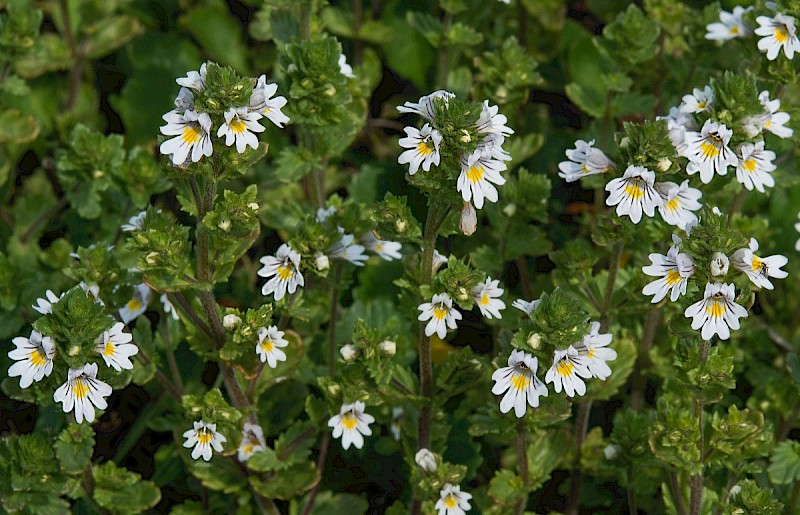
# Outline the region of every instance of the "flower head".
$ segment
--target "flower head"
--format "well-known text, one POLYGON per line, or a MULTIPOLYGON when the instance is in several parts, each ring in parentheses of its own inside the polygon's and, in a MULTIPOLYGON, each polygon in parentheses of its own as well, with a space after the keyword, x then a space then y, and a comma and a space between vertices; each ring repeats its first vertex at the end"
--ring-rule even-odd
POLYGON ((471 291, 473 299, 481 311, 482 315, 490 319, 495 318, 499 319, 502 318, 500 310, 505 309, 506 305, 500 298, 504 291, 502 288, 499 288, 499 280, 493 280, 487 277, 484 283, 476 285, 471 291))
POLYGON ((52 313, 52 305, 58 302, 62 298, 64 294, 56 295, 52 290, 47 290, 45 293, 45 298, 39 298, 36 300, 37 304, 33 306, 32 305, 33 309, 43 315, 46 315, 52 313))
POLYGON ((261 75, 258 79, 250 98, 248 109, 265 117, 278 127, 282 128, 284 124, 290 121, 289 117, 282 112, 281 108, 285 106, 287 102, 286 98, 282 96, 277 96, 273 98, 278 88, 277 84, 267 84, 265 75, 261 75))
POLYGON ((593 147, 594 140, 587 142, 578 139, 575 143, 575 149, 566 150, 566 155, 569 161, 564 161, 559 163, 558 167, 560 171, 558 175, 568 182, 574 182, 585 176, 605 173, 615 168, 614 163, 600 150, 593 147))
POLYGON ((516 299, 512 304, 512 306, 522 311, 526 314, 529 315, 538 307, 541 302, 541 299, 531 301, 527 301, 520 299, 516 299))
POLYGON ((710 183, 715 174, 726 175, 728 166, 737 166, 738 162, 737 155, 727 146, 733 133, 725 125, 714 122, 709 119, 704 124, 700 133, 687 131, 686 136, 687 147, 686 156, 690 161, 687 166, 686 170, 689 175, 699 172, 701 180, 704 184, 710 183))
POLYGON ((338 59, 338 63, 339 69, 341 74, 348 78, 353 79, 355 78, 352 67, 347 63, 346 56, 341 53, 338 59))
POLYGON ((656 183, 655 187, 662 199, 662 203, 658 208, 661 215, 665 222, 683 229, 689 224, 698 220, 697 216, 693 211, 699 210, 702 206, 699 201, 702 196, 702 192, 698 189, 689 187, 689 180, 684 180, 680 185, 670 182, 656 183))
POLYGON ((795 23, 795 18, 778 12, 774 17, 763 16, 759 16, 756 20, 760 26, 754 30, 755 34, 762 37, 758 43, 758 49, 766 53, 767 59, 771 61, 776 59, 782 48, 787 59, 793 59, 794 52, 800 52, 800 41, 797 37, 795 23))
POLYGON ((256 424, 245 422, 243 428, 242 435, 242 439, 238 448, 238 458, 240 462, 245 462, 255 453, 265 450, 266 446, 266 442, 264 436, 262 427, 256 424))
POLYGON ((81 424, 84 419, 88 422, 93 422, 95 415, 95 406, 99 409, 107 409, 107 404, 105 398, 112 393, 112 387, 96 378, 98 368, 96 363, 87 363, 81 368, 68 370, 68 380, 54 392, 54 401, 63 403, 63 409, 65 413, 75 410, 75 417, 77 422, 81 424))
POLYGON ((186 88, 196 91, 202 91, 206 86, 207 64, 203 63, 200 68, 199 72, 195 71, 188 71, 186 77, 176 79, 176 83, 186 88))
POLYGON ((143 227, 144 220, 146 216, 147 211, 141 211, 141 212, 133 216, 129 219, 128 223, 121 226, 122 231, 127 232, 140 231, 143 227))
POLYGON ((764 141, 760 141, 754 144, 752 143, 745 143, 740 147, 736 174, 737 180, 741 183, 750 191, 754 188, 760 192, 765 192, 765 187, 773 187, 775 183, 771 173, 777 168, 772 162, 776 157, 776 153, 764 149, 764 141))
POLYGON ((589 378, 593 376, 589 370, 587 356, 581 356, 573 346, 569 346, 567 349, 555 351, 552 367, 546 372, 545 383, 553 383, 556 393, 560 393, 563 389, 568 396, 574 397, 576 393, 579 395, 585 395, 586 387, 582 378, 589 378))
POLYGON ((614 349, 608 348, 612 340, 612 334, 600 334, 600 322, 592 322, 590 331, 576 347, 579 354, 584 357, 588 369, 592 376, 602 380, 604 380, 610 376, 611 370, 607 362, 617 359, 617 353, 614 349))
POLYGON ((727 274, 729 269, 729 261, 728 257, 724 254, 720 252, 715 252, 712 256, 710 263, 710 267, 711 275, 715 277, 719 276, 723 276, 727 274))
POLYGON ((345 234, 343 229, 339 227, 339 231, 342 236, 337 242, 327 249, 327 254, 332 258, 345 260, 357 266, 363 266, 369 257, 364 252, 364 246, 354 243, 354 236, 350 234, 345 234))
POLYGON ((775 289, 769 278, 784 278, 788 276, 787 272, 780 269, 788 263, 788 259, 782 255, 774 255, 766 257, 760 257, 755 254, 759 248, 758 241, 752 237, 749 243, 749 248, 738 249, 732 256, 733 267, 745 273, 755 285, 770 290, 775 289))
POLYGON ((668 134, 671 142, 676 149, 679 155, 685 155, 688 149, 688 145, 685 140, 687 131, 696 131, 698 127, 692 114, 682 112, 679 108, 674 106, 669 109, 669 114, 666 116, 657 116, 657 120, 667 120, 668 134))
POLYGON ((469 501, 473 496, 469 493, 461 491, 460 486, 446 483, 440 492, 440 498, 433 508, 438 511, 438 515, 465 515, 465 512, 471 509, 469 501))
POLYGON ((285 296, 287 289, 290 294, 294 294, 298 286, 304 286, 304 279, 302 274, 299 269, 300 259, 300 254, 293 250, 288 245, 284 243, 279 248, 275 256, 266 256, 261 258, 260 261, 264 266, 256 273, 261 277, 270 278, 262 288, 262 295, 266 296, 274 293, 274 297, 277 302, 285 296))
POLYGON ((133 296, 118 312, 120 317, 126 325, 137 318, 146 311, 151 298, 151 290, 146 284, 142 283, 134 287, 133 296))
POLYGON ((418 103, 406 102, 401 106, 397 106, 398 111, 405 113, 416 113, 429 121, 433 121, 435 116, 435 110, 434 108, 436 99, 442 99, 447 104, 451 98, 455 98, 455 94, 442 90, 438 90, 426 96, 420 97, 418 103))
POLYGON ((684 95, 679 110, 684 113, 697 113, 705 111, 710 112, 714 101, 714 93, 710 86, 705 86, 703 90, 695 88, 694 87, 692 95, 684 95))
POLYGON ((124 332, 125 323, 119 322, 114 324, 111 328, 103 332, 95 341, 95 351, 99 353, 107 365, 118 371, 123 369, 130 370, 134 367, 129 358, 138 353, 139 349, 135 344, 131 343, 132 339, 132 334, 124 332))
POLYGON ((769 96, 769 92, 765 90, 759 94, 759 99, 765 109, 765 113, 761 119, 761 127, 781 138, 790 138, 793 134, 793 129, 785 126, 790 120, 790 116, 788 113, 779 111, 781 103, 779 99, 770 100, 769 96))
POLYGON ((708 283, 705 289, 704 298, 688 307, 684 313, 687 318, 694 318, 691 325, 694 330, 702 328, 701 335, 704 340, 709 340, 716 334, 723 340, 727 340, 730 336, 730 329, 738 330, 740 326, 739 318, 748 316, 746 309, 740 305, 734 302, 735 297, 734 284, 708 283))
POLYGON ((421 312, 417 320, 424 321, 430 320, 425 328, 425 334, 429 337, 436 333, 440 339, 444 339, 447 332, 447 328, 456 329, 457 327, 456 321, 462 319, 462 315, 457 309, 453 308, 451 299, 447 293, 434 294, 431 302, 420 304, 418 308, 421 312))
POLYGON ((427 472, 432 473, 436 471, 438 467, 438 464, 435 456, 430 450, 423 448, 418 451, 415 456, 415 461, 418 466, 427 472))
POLYGON ((171 111, 161 117, 168 123, 160 128, 161 133, 166 136, 175 136, 166 140, 160 145, 160 152, 165 155, 172 155, 172 162, 176 165, 183 165, 190 157, 192 162, 197 162, 204 156, 211 156, 213 152, 213 145, 210 134, 212 122, 208 114, 204 113, 198 113, 192 110, 186 110, 185 112, 171 111))
POLYGON ((477 151, 468 157, 462 155, 461 162, 461 173, 457 181, 457 189, 461 194, 464 202, 472 201, 476 209, 482 209, 485 199, 495 203, 498 199, 498 192, 494 185, 503 185, 506 181, 499 172, 507 169, 506 164, 501 161, 490 158, 477 151))
POLYGON ((432 165, 438 166, 440 162, 440 157, 439 146, 442 140, 442 136, 440 132, 426 123, 420 130, 413 127, 405 127, 406 137, 400 139, 399 143, 401 147, 408 149, 401 153, 398 159, 398 164, 409 164, 409 174, 414 175, 420 167, 425 171, 429 171, 432 165))
POLYGON ((359 240, 365 249, 375 253, 384 260, 389 261, 402 258, 400 251, 402 248, 402 244, 398 242, 389 241, 378 239, 376 235, 372 232, 367 232, 362 235, 359 240))
POLYGON ((160 296, 159 300, 162 304, 163 309, 164 313, 171 316, 174 320, 179 320, 179 315, 176 309, 169 299, 167 294, 165 293, 160 296))
POLYGON ((370 436, 372 432, 368 425, 374 422, 374 417, 365 413, 365 404, 359 400, 354 403, 341 405, 340 413, 329 420, 328 426, 333 428, 333 438, 342 438, 343 449, 347 450, 351 444, 358 448, 362 448, 364 441, 363 436, 370 436))
POLYGON ((225 145, 230 146, 235 143, 238 154, 244 153, 247 146, 257 150, 259 143, 258 139, 254 133, 259 133, 265 130, 263 126, 257 121, 263 116, 258 112, 250 111, 246 107, 230 108, 224 114, 225 123, 220 126, 216 136, 226 138, 225 145))
POLYGON ((670 298, 673 302, 686 293, 688 281, 694 272, 693 260, 688 254, 680 253, 677 246, 672 246, 666 256, 656 253, 652 253, 648 256, 653 264, 641 268, 646 275, 660 278, 645 286, 641 292, 645 295, 653 295, 652 303, 658 303, 671 291, 670 298))
POLYGON ((499 106, 490 106, 488 100, 485 100, 482 105, 482 111, 476 123, 477 132, 480 134, 501 136, 502 137, 507 137, 513 134, 513 130, 506 126, 507 118, 505 115, 499 114, 499 106))
POLYGON ((16 362, 8 368, 8 377, 20 377, 19 387, 23 389, 51 374, 53 367, 53 359, 56 351, 55 346, 50 337, 45 336, 34 330, 29 338, 21 337, 16 337, 12 340, 16 348, 8 352, 8 357, 16 362))
POLYGON ((528 405, 534 408, 539 407, 539 397, 548 395, 547 387, 542 383, 536 375, 538 364, 537 358, 522 351, 514 350, 508 358, 508 366, 500 368, 493 373, 492 380, 496 382, 492 389, 492 394, 499 395, 505 393, 500 404, 501 413, 507 413, 513 408, 518 419, 524 416, 528 405))
POLYGON ((267 328, 258 328, 258 342, 255 349, 260 358, 261 362, 267 362, 271 368, 276 368, 278 361, 286 361, 286 354, 280 349, 288 346, 288 341, 284 338, 285 332, 278 330, 277 326, 270 326, 267 328))
POLYGON ((743 21, 743 17, 745 13, 752 9, 752 7, 746 8, 739 6, 735 6, 732 13, 722 10, 720 12, 720 22, 712 23, 706 26, 707 32, 705 38, 711 40, 724 41, 736 38, 741 38, 749 36, 752 31, 751 27, 743 21))
POLYGON ((610 206, 616 205, 616 212, 618 216, 628 215, 633 223, 638 223, 641 219, 643 212, 649 216, 654 216, 655 208, 663 205, 663 200, 654 188, 655 173, 646 168, 632 165, 627 168, 622 178, 616 178, 609 181, 605 188, 610 194, 605 203, 610 206))
POLYGON ((227 441, 226 437, 216 431, 216 424, 206 423, 203 421, 194 421, 193 428, 183 433, 183 436, 186 440, 183 445, 186 448, 194 447, 190 456, 196 460, 202 456, 204 461, 210 461, 212 455, 212 451, 221 452, 223 451, 222 443, 227 441))

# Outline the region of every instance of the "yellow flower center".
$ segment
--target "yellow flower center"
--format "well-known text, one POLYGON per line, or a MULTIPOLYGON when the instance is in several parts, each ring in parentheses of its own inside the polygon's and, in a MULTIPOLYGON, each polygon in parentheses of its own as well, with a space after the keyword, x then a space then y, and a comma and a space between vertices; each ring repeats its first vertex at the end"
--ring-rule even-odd
POLYGON ((739 28, 737 24, 729 29, 729 33, 733 35, 738 35, 739 33, 739 28))
POLYGON ((36 349, 31 352, 29 357, 31 363, 36 367, 42 367, 46 362, 46 356, 44 352, 40 349, 36 349))
POLYGON ((667 274, 666 279, 666 283, 670 286, 672 286, 681 281, 681 277, 678 271, 674 270, 670 270, 667 274))
POLYGON ((701 149, 703 158, 714 158, 720 154, 720 148, 715 144, 706 140, 701 143, 701 149))
POLYGON ((446 318, 446 317, 449 312, 449 310, 442 305, 440 304, 434 308, 434 316, 437 320, 441 320, 446 318))
POLYGON ((705 109, 707 105, 707 102, 705 101, 700 101, 702 102, 698 102, 697 107, 699 109, 705 109))
POLYGON ((594 348, 589 348, 588 351, 587 357, 589 358, 593 358, 594 357, 596 353, 594 348))
POLYGON ((271 352, 274 348, 274 344, 272 340, 271 339, 267 339, 261 343, 261 348, 266 352, 271 352))
POLYGON ((477 183, 482 179, 485 174, 485 170, 483 166, 479 164, 471 166, 467 172, 467 176, 468 180, 472 183, 477 183))
POLYGON ((375 250, 378 252, 381 252, 383 249, 383 245, 384 244, 380 243, 375 246, 375 250))
POLYGON ((113 356, 115 353, 115 346, 112 341, 107 341, 102 352, 102 355, 107 356, 113 356))
POLYGON ((529 377, 524 374, 516 374, 516 373, 512 375, 511 381, 513 386, 517 391, 521 391, 528 387, 531 381, 529 377))
POLYGON ((280 265, 277 270, 279 279, 283 281, 287 281, 294 275, 294 271, 290 268, 284 265, 280 265))
POLYGON ((788 31, 785 26, 779 26, 781 27, 776 27, 774 35, 779 44, 783 44, 787 42, 789 38, 788 31))
POLYGON ((85 379, 79 378, 74 381, 72 387, 72 391, 74 395, 77 399, 82 399, 88 394, 89 388, 87 383, 86 383, 85 379))
POLYGON ((556 370, 559 375, 563 377, 571 376, 573 372, 574 366, 573 364, 566 360, 562 360, 556 365, 556 370))
POLYGON ((417 146, 417 151, 421 156, 426 157, 434 153, 434 148, 430 144, 430 143, 425 141, 421 141, 417 146))
POLYGON ((490 298, 487 293, 484 292, 480 300, 480 304, 484 306, 490 303, 490 298))
POLYGON ((245 132, 246 128, 245 124, 239 117, 234 117, 229 124, 230 129, 234 132, 238 134, 245 132))
POLYGON ((183 141, 188 144, 192 144, 197 143, 200 139, 200 127, 196 126, 186 126, 183 131, 182 138, 183 141))
POLYGON ((127 306, 128 310, 132 311, 136 311, 140 309, 142 305, 141 301, 137 299, 132 299, 130 300, 129 300, 126 306, 127 306))
POLYGON ((757 163, 755 159, 748 159, 746 160, 745 160, 742 166, 744 170, 750 173, 754 173, 756 169, 757 163))
POLYGON ((342 424, 346 429, 350 430, 356 427, 357 423, 357 419, 354 414, 350 412, 342 416, 342 424))
POLYGON ((713 318, 718 318, 722 317, 726 310, 726 306, 720 301, 716 299, 712 299, 706 306, 706 312, 713 318))
POLYGON ((680 199, 677 197, 672 198, 674 199, 669 200, 666 204, 666 208, 671 211, 676 211, 680 206, 680 199))
POLYGON ((201 445, 208 445, 211 441, 213 436, 204 429, 199 432, 197 436, 198 436, 198 440, 201 445))
POLYGON ((641 199, 644 195, 644 189, 639 185, 642 181, 639 179, 633 179, 627 183, 626 182, 625 191, 626 195, 631 198, 635 200, 641 199))
POLYGON ((444 505, 449 509, 451 509, 457 506, 458 502, 456 496, 452 494, 448 494, 444 500, 444 505))
POLYGON ((753 270, 758 270, 764 268, 765 268, 765 263, 757 256, 753 255, 752 261, 751 262, 751 266, 753 270))

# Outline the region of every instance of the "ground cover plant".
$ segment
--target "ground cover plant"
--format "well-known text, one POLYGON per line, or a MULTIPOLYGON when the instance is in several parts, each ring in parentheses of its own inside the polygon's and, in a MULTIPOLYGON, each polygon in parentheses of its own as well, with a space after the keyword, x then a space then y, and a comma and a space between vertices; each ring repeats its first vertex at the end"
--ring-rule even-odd
POLYGON ((800 103, 798 72, 800 0, 746 2, 561 0, 324 1, 320 0, 0 0, 0 366, 0 510, 11 513, 435 513, 439 515, 553 513, 781 514, 800 511, 800 341, 798 272, 800 191, 794 129, 800 103))

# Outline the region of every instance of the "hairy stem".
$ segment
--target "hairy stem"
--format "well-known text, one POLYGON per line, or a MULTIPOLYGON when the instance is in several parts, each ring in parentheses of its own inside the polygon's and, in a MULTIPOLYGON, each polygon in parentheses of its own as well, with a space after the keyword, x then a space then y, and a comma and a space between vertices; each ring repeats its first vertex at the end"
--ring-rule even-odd
POLYGON ((581 490, 583 477, 581 466, 582 446, 587 433, 589 418, 591 411, 593 401, 589 400, 580 404, 578 410, 576 418, 576 423, 574 435, 575 445, 574 457, 570 477, 570 490, 567 507, 565 511, 568 515, 577 515, 579 511, 581 490))
POLYGON ((680 486, 677 474, 674 470, 668 473, 668 485, 674 501, 678 515, 687 515, 683 495, 680 486))
MULTIPOLYGON (((690 515, 699 515, 701 511, 702 501, 702 493, 704 480, 702 467, 700 473, 692 476, 690 479, 690 506, 689 511, 690 515)), ((704 432, 703 423, 703 403, 699 400, 695 400, 694 415, 698 423, 699 435, 696 445, 700 452, 701 460, 700 466, 703 467, 704 432)), ((707 362, 710 343, 706 340, 701 340, 699 351, 700 364, 704 364, 707 362)))
POLYGON ((637 353, 637 358, 631 381, 631 408, 638 411, 643 407, 645 390, 647 383, 646 377, 643 371, 649 361, 648 352, 654 342, 657 328, 660 318, 661 308, 654 308, 647 314, 644 325, 643 337, 637 353))
MULTIPOLYGON (((157 368, 155 370, 155 378, 170 395, 180 402, 182 398, 182 388, 179 389, 163 372, 157 368)), ((139 348, 138 357, 143 363, 146 366, 152 363, 151 359, 147 356, 141 348, 139 348)))
POLYGON ((515 515, 523 515, 527 506, 528 496, 528 489, 530 485, 530 481, 529 466, 527 454, 527 429, 522 421, 518 421, 517 426, 516 449, 518 461, 518 471, 523 484, 524 490, 523 496, 517 503, 515 511, 515 515))

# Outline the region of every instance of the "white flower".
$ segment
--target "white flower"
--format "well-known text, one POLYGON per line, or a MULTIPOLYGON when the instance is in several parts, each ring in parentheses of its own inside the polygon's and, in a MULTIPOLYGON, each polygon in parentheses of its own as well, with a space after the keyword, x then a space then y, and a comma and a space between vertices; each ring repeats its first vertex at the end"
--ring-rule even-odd
POLYGON ((345 344, 340 350, 340 354, 343 360, 347 362, 353 361, 356 357, 358 353, 358 348, 351 344, 345 344))
POLYGON ((764 118, 762 124, 763 129, 773 133, 777 136, 783 138, 790 138, 793 134, 793 129, 785 126, 790 120, 790 116, 788 113, 779 111, 781 103, 779 99, 770 100, 769 96, 769 92, 765 90, 759 94, 759 99, 765 109, 764 118))
POLYGON ((782 48, 787 58, 792 59, 795 52, 800 52, 800 41, 796 35, 795 18, 778 12, 773 18, 766 16, 760 16, 755 20, 759 23, 759 27, 754 30, 756 35, 762 36, 758 43, 758 49, 767 53, 767 59, 771 61, 776 59, 782 48))
POLYGON ((714 101, 714 93, 710 86, 705 86, 703 90, 695 88, 693 90, 693 94, 683 96, 679 110, 684 113, 688 113, 711 112, 711 107, 714 101))
POLYGON ((439 146, 442 140, 442 136, 440 132, 426 123, 420 130, 410 126, 403 128, 407 136, 400 139, 399 143, 401 147, 408 149, 401 153, 398 159, 398 164, 409 164, 409 174, 414 175, 421 166, 424 171, 429 171, 432 165, 438 166, 440 162, 440 157, 439 146))
POLYGON ((528 405, 534 408, 539 407, 539 397, 548 395, 547 387, 536 376, 538 362, 537 358, 522 351, 513 350, 508 359, 508 367, 501 367, 493 373, 492 378, 495 383, 492 389, 492 394, 499 395, 505 393, 500 403, 500 412, 507 413, 513 408, 517 417, 521 418, 525 415, 528 405))
POLYGON ((498 113, 499 106, 490 106, 488 100, 485 100, 482 105, 482 111, 476 123, 477 132, 481 134, 494 135, 504 137, 512 135, 514 131, 506 126, 507 120, 506 116, 498 113))
POLYGON ((395 440, 399 441, 401 437, 402 421, 404 410, 402 407, 394 407, 392 410, 392 418, 389 429, 392 435, 395 440))
POLYGON ((462 193, 463 202, 472 202, 477 209, 482 209, 485 199, 491 202, 498 202, 498 192, 494 185, 503 185, 506 181, 499 172, 507 169, 506 163, 483 155, 477 151, 468 157, 461 155, 461 172, 457 182, 457 190, 462 193))
POLYGON ((720 12, 720 22, 712 23, 706 26, 707 32, 705 38, 710 40, 725 41, 730 39, 748 37, 751 33, 751 27, 746 24, 743 19, 743 15, 752 9, 752 7, 744 8, 740 6, 735 6, 732 13, 722 10, 720 12))
POLYGON ((177 111, 182 113, 187 110, 194 110, 194 97, 193 93, 189 89, 185 87, 181 87, 178 94, 175 99, 174 102, 177 111))
POLYGON ((204 421, 194 421, 193 428, 183 433, 183 437, 187 439, 182 446, 186 448, 194 447, 190 456, 196 460, 202 456, 203 460, 210 461, 212 455, 212 451, 221 452, 223 451, 222 443, 227 441, 226 437, 216 431, 216 424, 205 423, 204 421))
POLYGON ((56 303, 64 296, 63 292, 59 297, 52 290, 47 290, 45 293, 45 298, 37 298, 37 304, 33 306, 32 305, 33 309, 43 315, 46 315, 52 313, 52 304, 56 303))
POLYGON ((279 248, 275 256, 267 256, 260 258, 260 262, 264 265, 257 273, 260 277, 271 278, 262 288, 262 295, 266 296, 274 293, 276 301, 281 300, 285 295, 287 291, 291 294, 295 293, 298 286, 304 286, 304 279, 302 274, 299 269, 300 259, 300 255, 284 243, 279 248))
POLYGON ((123 331, 125 326, 121 321, 114 324, 111 328, 103 332, 95 341, 95 351, 101 355, 107 366, 111 367, 118 371, 123 369, 130 370, 134 367, 129 358, 138 353, 139 349, 135 344, 131 343, 132 339, 132 335, 123 331))
POLYGON ((487 277, 484 283, 476 285, 472 290, 472 295, 473 299, 478 306, 483 316, 489 319, 495 318, 499 319, 502 318, 500 310, 505 309, 506 305, 499 297, 503 294, 504 290, 499 287, 499 280, 493 280, 487 277))
POLYGON ((415 113, 430 121, 433 121, 435 114, 434 106, 435 104, 433 100, 442 99, 446 105, 451 98, 455 98, 455 94, 442 90, 438 90, 426 96, 420 97, 418 103, 406 102, 401 106, 397 106, 398 111, 405 113, 415 113))
POLYGON ((615 168, 614 163, 599 149, 593 148, 594 140, 587 142, 578 139, 575 143, 575 149, 566 150, 566 155, 569 161, 564 161, 559 163, 558 167, 560 171, 559 176, 569 182, 574 182, 585 176, 605 173, 615 168))
POLYGON ((267 329, 262 327, 258 329, 258 342, 255 349, 260 358, 261 362, 267 362, 271 368, 277 368, 277 361, 286 361, 286 354, 280 349, 288 346, 288 341, 284 338, 285 332, 278 330, 277 326, 269 326, 267 329))
POLYGON ((655 119, 660 120, 666 120, 670 140, 679 155, 685 155, 688 148, 685 137, 687 131, 696 131, 698 127, 692 114, 681 112, 679 108, 674 106, 669 109, 669 114, 666 116, 660 116, 655 119))
POLYGON ((315 267, 320 271, 328 270, 330 267, 330 261, 328 257, 324 254, 318 251, 315 255, 315 267))
POLYGON ((646 295, 653 295, 652 303, 658 303, 671 291, 670 299, 674 302, 681 296, 685 294, 689 278, 694 274, 693 260, 688 254, 680 253, 677 246, 671 246, 666 256, 656 253, 650 253, 649 258, 653 264, 641 268, 646 275, 660 278, 644 286, 642 293, 646 295))
POLYGON ((768 277, 780 278, 781 279, 787 277, 788 273, 780 268, 788 264, 788 259, 782 255, 774 255, 762 258, 754 254, 760 249, 756 238, 751 238, 748 248, 739 249, 733 254, 732 259, 735 268, 745 273, 756 286, 771 290, 775 288, 768 277))
POLYGON ((266 84, 266 75, 261 75, 258 79, 250 98, 248 107, 250 111, 256 112, 262 115, 268 119, 275 125, 282 128, 284 124, 290 121, 289 117, 284 114, 280 109, 286 105, 287 101, 283 96, 277 96, 273 98, 278 88, 277 84, 266 84))
POLYGON ((720 252, 715 252, 712 256, 710 263, 710 267, 711 275, 716 277, 719 276, 723 276, 727 274, 729 269, 729 261, 728 257, 724 254, 720 252))
POLYGON ((240 462, 245 462, 255 453, 265 450, 266 446, 266 442, 264 436, 262 427, 256 424, 245 422, 243 428, 242 435, 242 439, 238 448, 238 458, 240 462))
POLYGON ((226 314, 223 318, 223 324, 224 328, 231 330, 233 329, 241 323, 241 319, 238 315, 232 314, 226 314))
POLYGON ((440 267, 447 263, 448 258, 443 255, 435 249, 434 250, 432 264, 432 273, 435 274, 440 267))
POLYGON ((118 312, 120 317, 126 325, 137 318, 146 311, 151 298, 151 290, 147 285, 142 283, 134 287, 133 296, 118 312))
POLYGON ((396 342, 389 340, 385 340, 379 343, 379 348, 385 355, 392 356, 396 354, 396 342))
POLYGON ((616 212, 618 216, 628 215, 633 223, 638 223, 641 219, 643 212, 650 217, 654 216, 656 206, 660 208, 664 201, 654 188, 655 173, 644 167, 631 165, 627 168, 622 178, 616 178, 609 181, 605 188, 610 194, 605 203, 610 206, 616 205, 616 212))
POLYGON ((176 83, 184 87, 197 91, 202 91, 206 86, 205 82, 207 73, 207 65, 205 63, 201 65, 199 73, 195 71, 188 71, 186 77, 176 79, 176 83))
POLYGON ((327 208, 318 208, 315 215, 315 218, 318 223, 325 223, 330 216, 332 216, 336 211, 336 206, 330 206, 327 208))
POLYGON ((699 201, 702 196, 702 192, 698 189, 689 187, 689 180, 684 180, 680 186, 672 182, 655 183, 655 187, 662 199, 662 205, 658 208, 661 215, 665 222, 683 229, 689 224, 697 220, 697 216, 693 211, 699 210, 702 206, 699 201))
POLYGON ((224 114, 225 123, 220 126, 217 133, 217 137, 226 137, 225 145, 230 146, 236 144, 237 153, 244 153, 247 146, 257 150, 259 143, 258 138, 254 133, 264 132, 265 128, 257 121, 263 116, 257 112, 249 112, 245 106, 238 108, 230 108, 224 114))
POLYGON ((182 113, 175 111, 170 111, 161 117, 168 123, 160 128, 161 133, 166 136, 175 136, 171 139, 166 140, 160 144, 160 152, 165 155, 172 155, 172 162, 176 165, 183 165, 190 157, 192 162, 197 162, 204 156, 211 156, 213 152, 213 145, 210 134, 212 121, 207 113, 198 113, 192 110, 188 110, 182 113))
POLYGON ((127 232, 138 231, 143 228, 143 224, 146 214, 146 210, 145 210, 130 218, 127 224, 123 224, 121 227, 122 231, 127 232))
POLYGON ((436 333, 440 339, 444 339, 447 332, 447 328, 456 329, 457 327, 456 321, 462 319, 461 313, 452 307, 452 301, 447 293, 434 294, 431 302, 420 304, 418 308, 422 313, 418 316, 418 321, 423 321, 430 320, 425 328, 425 334, 429 337, 436 333))
POLYGON ((16 337, 12 340, 16 348, 8 352, 8 357, 16 362, 8 368, 8 377, 20 377, 19 387, 23 389, 51 374, 53 366, 53 359, 55 355, 55 346, 52 339, 34 330, 29 338, 21 337, 16 337))
POLYGON ((460 486, 446 483, 440 492, 440 498, 433 508, 438 511, 438 515, 465 515, 465 512, 471 509, 469 501, 473 496, 469 493, 460 491, 460 486))
POLYGON ((435 472, 437 470, 438 466, 435 455, 431 451, 427 449, 423 448, 418 451, 415 456, 415 461, 417 465, 425 471, 431 473, 435 472))
POLYGON ((603 449, 603 453, 606 460, 611 461, 615 459, 620 453, 622 449, 620 445, 608 445, 603 449))
POLYGON ((95 284, 88 284, 82 280, 79 284, 79 286, 86 294, 87 298, 103 306, 106 304, 99 298, 99 285, 95 284))
POLYGON ((710 183, 715 173, 726 176, 728 166, 735 166, 739 163, 736 155, 728 146, 733 132, 724 125, 709 120, 704 123, 700 133, 687 131, 686 136, 687 149, 686 156, 690 160, 686 170, 689 175, 699 172, 701 180, 704 184, 710 183))
POLYGON ((772 162, 776 157, 776 153, 764 149, 764 140, 753 143, 744 143, 739 149, 740 154, 738 158, 737 173, 737 180, 741 183, 749 190, 753 190, 754 186, 760 192, 765 192, 765 187, 773 187, 775 183, 771 173, 777 168, 772 162))
POLYGON ((617 352, 613 349, 607 348, 612 340, 612 334, 599 334, 600 322, 592 322, 589 332, 577 346, 578 353, 584 357, 588 369, 592 376, 604 381, 610 376, 611 370, 606 362, 615 360, 617 357, 617 352))
POLYGON ((364 247, 365 249, 375 253, 384 260, 389 261, 402 258, 400 251, 402 248, 402 244, 398 242, 389 241, 378 239, 376 235, 372 232, 366 232, 360 238, 360 242, 364 247))
POLYGON ((705 289, 704 298, 688 307, 685 311, 685 316, 693 319, 691 326, 694 330, 702 328, 701 335, 704 340, 710 340, 715 333, 723 340, 727 340, 730 335, 730 329, 738 330, 740 326, 739 318, 748 316, 746 309, 733 301, 735 297, 734 284, 708 283, 705 289))
POLYGON ((77 422, 81 424, 84 419, 90 423, 94 421, 95 413, 94 407, 101 409, 107 409, 107 404, 105 398, 112 393, 112 387, 96 378, 98 368, 96 363, 88 363, 79 369, 69 369, 67 381, 54 392, 54 402, 63 402, 63 409, 65 413, 75 410, 75 417, 77 422))
POLYGON ((553 383, 556 393, 560 393, 563 389, 568 396, 574 397, 576 393, 579 395, 585 395, 586 387, 582 378, 588 378, 592 377, 592 373, 588 370, 588 361, 585 356, 580 356, 578 352, 572 345, 567 348, 568 349, 555 351, 552 367, 546 372, 545 383, 553 383))
POLYGON ((464 202, 460 216, 459 227, 463 234, 470 236, 477 230, 477 214, 474 205, 470 202, 464 202))
POLYGON ((176 309, 173 305, 169 299, 167 294, 165 293, 160 296, 159 300, 162 304, 163 309, 164 313, 171 316, 174 320, 179 320, 179 315, 176 309))
POLYGON ((369 424, 373 423, 375 419, 370 415, 364 413, 365 404, 359 400, 354 403, 341 405, 340 413, 329 420, 328 426, 333 428, 332 438, 342 438, 343 449, 347 450, 351 444, 360 450, 363 446, 364 440, 362 435, 369 436, 372 434, 369 424))
POLYGON ((350 234, 345 234, 342 228, 339 228, 339 233, 343 235, 340 240, 327 249, 327 254, 332 258, 345 260, 357 266, 364 266, 364 263, 368 260, 368 256, 364 252, 364 246, 354 243, 354 236, 350 234))
POLYGON ((521 299, 516 299, 512 304, 512 306, 522 311, 526 314, 529 315, 538 307, 541 302, 541 299, 534 300, 529 302, 521 299))
POLYGON ((354 79, 355 77, 352 67, 347 63, 345 54, 340 54, 338 61, 338 64, 341 74, 348 78, 354 79))

